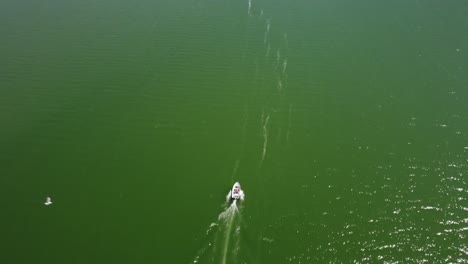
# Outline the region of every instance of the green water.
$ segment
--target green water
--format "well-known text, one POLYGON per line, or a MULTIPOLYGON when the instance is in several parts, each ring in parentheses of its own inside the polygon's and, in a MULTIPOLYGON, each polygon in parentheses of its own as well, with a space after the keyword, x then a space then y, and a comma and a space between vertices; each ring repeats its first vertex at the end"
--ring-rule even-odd
POLYGON ((468 5, 465 1, 415 0, 374 1, 316 0, 252 0, 249 8, 249 0, 144 0, 140 1, 104 0, 7 0, 0 3, 0 248, 0 263, 394 263, 468 263, 468 17, 468 5), (247 196, 236 210, 229 210, 224 198, 234 182, 239 180, 247 196), (47 196, 54 204, 44 205, 47 196))

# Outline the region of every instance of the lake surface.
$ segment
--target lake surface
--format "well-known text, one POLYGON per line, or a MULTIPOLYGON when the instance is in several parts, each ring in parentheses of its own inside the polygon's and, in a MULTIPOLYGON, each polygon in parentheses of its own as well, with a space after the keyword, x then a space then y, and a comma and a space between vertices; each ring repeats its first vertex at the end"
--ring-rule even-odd
POLYGON ((140 1, 104 0, 7 0, 0 3, 0 191, 1 218, 0 263, 400 263, 468 263, 468 6, 465 1, 415 0, 374 1, 316 0, 144 0, 140 1), (245 193, 245 200, 232 206, 225 202, 226 193, 239 180, 245 193), (49 196, 53 204, 43 204, 49 196))

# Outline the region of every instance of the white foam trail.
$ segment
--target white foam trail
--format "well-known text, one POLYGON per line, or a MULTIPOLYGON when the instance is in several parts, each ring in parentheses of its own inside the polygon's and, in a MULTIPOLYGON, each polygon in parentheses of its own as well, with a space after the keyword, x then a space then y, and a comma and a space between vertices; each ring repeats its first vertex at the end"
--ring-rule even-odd
POLYGON ((281 92, 283 88, 283 85, 281 80, 279 77, 278 82, 278 87, 277 85, 278 92, 281 92))
POLYGON ((282 73, 284 74, 286 70, 287 66, 287 59, 284 59, 283 64, 283 68, 282 73))
MULTIPOLYGON (((268 139, 268 124, 270 116, 271 115, 267 115, 265 119, 265 121, 263 127, 263 132, 264 140, 262 156, 260 166, 262 165, 266 155, 268 139)), ((262 115, 263 117, 263 114, 262 115)))
POLYGON ((229 207, 219 215, 218 220, 226 222, 227 221, 238 211, 237 204, 237 200, 233 200, 233 201, 229 207))
POLYGON ((267 22, 266 29, 264 37, 264 43, 268 42, 267 41, 268 35, 270 30, 271 22, 268 18, 267 22))
POLYGON ((238 211, 237 204, 236 206, 237 200, 234 200, 229 208, 228 208, 223 212, 219 215, 219 220, 225 222, 226 224, 226 235, 224 243, 223 251, 222 256, 222 264, 225 264, 227 260, 227 256, 232 226, 235 215, 238 211))
POLYGON ((237 200, 233 200, 232 204, 224 211, 218 216, 218 220, 225 222, 229 220, 238 210, 237 205, 237 200))
POLYGON ((268 57, 270 52, 271 47, 269 42, 267 46, 267 51, 265 57, 268 57))
MULTIPOLYGON (((206 231, 206 235, 209 240, 206 245, 201 248, 193 260, 193 264, 198 262, 205 263, 226 263, 227 261, 228 255, 235 258, 240 248, 239 245, 240 241, 239 241, 241 217, 237 204, 237 200, 233 200, 232 202, 223 212, 219 214, 217 222, 211 224, 206 231), (207 256, 206 253, 211 247, 212 253, 211 257, 207 256), (231 233, 235 232, 236 238, 231 239, 231 233), (230 247, 230 242, 234 242, 230 247), (211 236, 215 237, 210 239, 211 236), (207 261, 208 258, 211 261, 207 261)), ((226 195, 227 202, 231 201, 231 191, 226 195)), ((245 194, 242 189, 240 192, 241 198, 239 199, 244 200, 245 194)))
POLYGON ((231 231, 233 219, 234 218, 233 216, 235 215, 232 215, 229 220, 227 227, 227 232, 225 241, 224 245, 223 254, 222 263, 225 264, 227 259, 227 254, 229 242, 231 231))
POLYGON ((251 16, 251 0, 249 0, 248 3, 248 15, 251 16))

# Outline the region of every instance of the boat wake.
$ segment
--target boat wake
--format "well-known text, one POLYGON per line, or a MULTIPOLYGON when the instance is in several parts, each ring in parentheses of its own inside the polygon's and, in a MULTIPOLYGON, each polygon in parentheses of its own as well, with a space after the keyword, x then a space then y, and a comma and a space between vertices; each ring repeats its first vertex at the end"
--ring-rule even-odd
POLYGON ((230 254, 231 258, 235 259, 239 248, 239 244, 240 222, 233 223, 235 219, 236 221, 236 216, 239 212, 237 205, 237 200, 233 200, 230 206, 223 212, 219 215, 218 220, 221 221, 224 227, 224 242, 222 250, 222 258, 221 263, 226 264, 227 262, 228 254, 230 254), (234 245, 233 247, 229 248, 229 244, 231 241, 231 234, 233 233, 233 229, 234 225, 236 227, 234 231, 234 235, 233 239, 234 245))
POLYGON ((237 206, 237 200, 233 200, 233 201, 229 207, 219 215, 218 220, 223 222, 227 222, 231 220, 231 219, 239 210, 237 206))
POLYGON ((234 199, 231 204, 227 204, 225 210, 219 214, 217 222, 211 224, 206 233, 209 241, 206 246, 199 251, 192 263, 219 263, 223 264, 232 263, 237 263, 237 258, 240 248, 241 215, 237 202, 238 200, 234 199))

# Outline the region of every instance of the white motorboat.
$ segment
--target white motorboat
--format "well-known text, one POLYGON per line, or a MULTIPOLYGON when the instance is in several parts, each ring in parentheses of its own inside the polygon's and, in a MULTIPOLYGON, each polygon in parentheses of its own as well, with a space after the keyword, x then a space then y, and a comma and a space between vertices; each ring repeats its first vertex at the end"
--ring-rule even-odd
POLYGON ((245 195, 241 188, 240 184, 237 181, 233 186, 231 190, 228 194, 227 197, 228 201, 229 199, 236 200, 244 200, 245 195))
POLYGON ((47 206, 52 204, 51 198, 50 197, 46 197, 46 200, 44 204, 47 206))

